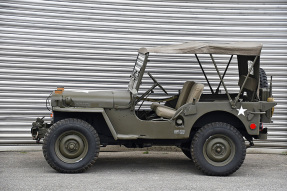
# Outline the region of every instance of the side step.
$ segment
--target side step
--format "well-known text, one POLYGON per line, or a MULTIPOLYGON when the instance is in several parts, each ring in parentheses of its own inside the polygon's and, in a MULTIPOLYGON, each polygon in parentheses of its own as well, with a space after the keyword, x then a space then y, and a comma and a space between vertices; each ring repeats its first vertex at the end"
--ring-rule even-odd
POLYGON ((117 138, 123 140, 137 139, 140 137, 137 135, 131 135, 117 134, 117 138))

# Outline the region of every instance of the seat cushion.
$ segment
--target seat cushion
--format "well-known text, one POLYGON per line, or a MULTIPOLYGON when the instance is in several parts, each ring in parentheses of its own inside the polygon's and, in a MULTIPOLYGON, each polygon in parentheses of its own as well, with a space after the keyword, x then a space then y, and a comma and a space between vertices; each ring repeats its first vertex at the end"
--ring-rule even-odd
POLYGON ((175 109, 160 105, 160 106, 157 107, 155 111, 157 115, 162 117, 165 118, 171 118, 175 115, 176 111, 175 109))
POLYGON ((188 97, 190 93, 192 86, 196 83, 193 81, 186 81, 183 86, 182 91, 181 89, 180 95, 177 102, 175 109, 177 109, 186 103, 188 97))
POLYGON ((151 109, 155 111, 158 106, 162 106, 158 103, 154 102, 151 104, 151 109))
POLYGON ((161 105, 158 103, 152 103, 151 108, 151 109, 155 111, 158 116, 165 118, 172 118, 176 112, 176 110, 172 108, 162 105, 161 105))
POLYGON ((182 103, 178 103, 176 108, 175 109, 162 105, 161 105, 158 103, 152 103, 151 108, 151 109, 155 111, 157 115, 162 117, 165 118, 170 118, 174 117, 175 114, 177 109, 186 103, 190 103, 193 102, 194 99, 196 103, 199 100, 201 95, 204 88, 204 86, 203 84, 199 84, 192 82, 186 82, 182 90, 180 98, 179 98, 182 103), (185 102, 182 101, 186 100, 185 101, 185 102))
POLYGON ((195 83, 191 89, 189 96, 188 95, 187 102, 185 103, 189 103, 193 102, 194 99, 196 103, 197 102, 198 102, 201 96, 202 92, 204 88, 204 85, 203 84, 195 83))

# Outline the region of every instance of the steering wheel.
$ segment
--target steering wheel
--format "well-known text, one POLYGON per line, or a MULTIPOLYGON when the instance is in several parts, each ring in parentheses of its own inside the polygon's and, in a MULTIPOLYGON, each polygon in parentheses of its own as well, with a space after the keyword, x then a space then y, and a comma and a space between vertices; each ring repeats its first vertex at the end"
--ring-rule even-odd
POLYGON ((149 76, 154 82, 155 84, 159 86, 162 91, 167 95, 168 95, 167 91, 162 87, 152 75, 148 72, 147 72, 149 76))

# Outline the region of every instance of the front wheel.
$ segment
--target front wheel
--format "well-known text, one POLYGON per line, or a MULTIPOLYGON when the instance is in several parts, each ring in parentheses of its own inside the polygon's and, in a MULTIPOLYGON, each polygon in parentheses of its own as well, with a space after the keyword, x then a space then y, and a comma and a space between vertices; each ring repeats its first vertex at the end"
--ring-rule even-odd
POLYGON ((193 139, 191 146, 191 151, 192 157, 196 167, 204 173, 208 175, 221 176, 226 176, 231 174, 238 170, 242 164, 245 158, 246 152, 246 148, 244 140, 241 134, 237 129, 230 125, 226 123, 218 122, 214 122, 216 123, 211 123, 204 126, 198 130, 193 139))
POLYGON ((44 138, 43 151, 44 157, 51 167, 60 172, 69 173, 77 173, 82 172, 86 170, 93 165, 98 156, 100 148, 100 142, 98 134, 92 126, 83 120, 75 119, 70 118, 62 120, 54 124, 47 132, 44 138))

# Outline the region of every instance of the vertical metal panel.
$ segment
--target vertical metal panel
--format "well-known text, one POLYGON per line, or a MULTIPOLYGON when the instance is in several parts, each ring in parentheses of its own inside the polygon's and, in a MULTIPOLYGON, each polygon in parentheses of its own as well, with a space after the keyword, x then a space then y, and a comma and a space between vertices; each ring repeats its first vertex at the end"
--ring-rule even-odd
MULTIPOLYGON (((78 1, 72 0, 68 1, 60 0, 47 1, 41 0, 1 0, 0 19, 0 64, 0 143, 33 143, 30 137, 30 124, 38 116, 49 116, 45 103, 45 99, 56 86, 64 86, 70 89, 120 89, 127 88, 130 73, 135 60, 138 48, 146 46, 154 46, 194 40, 210 42, 256 41, 264 44, 261 59, 261 67, 265 69, 268 76, 273 76, 273 93, 278 105, 275 111, 273 124, 269 125, 270 129, 268 142, 258 142, 258 146, 269 147, 287 147, 287 125, 286 116, 287 112, 286 93, 287 73, 286 69, 287 47, 287 20, 286 16, 287 8, 286 1, 279 1, 263 0, 254 2, 242 1, 218 0, 211 3, 207 1, 139 1, 94 0, 78 1)), ((204 79, 199 69, 180 57, 152 57, 149 69, 167 88, 169 92, 175 93, 180 85, 188 78, 204 82, 204 79)), ((218 79, 208 59, 203 57, 204 66, 212 79, 218 79)), ((221 72, 228 61, 228 57, 218 57, 221 72)), ((228 71, 233 75, 238 72, 233 65, 228 71)), ((234 82, 233 76, 229 75, 227 79, 234 82)), ((145 83, 143 87, 148 87, 151 83, 145 83)), ((189 62, 195 62, 195 58, 191 58, 189 62)), ((232 85, 231 89, 236 90, 232 85)))

